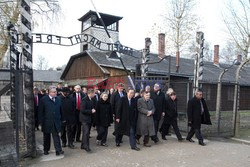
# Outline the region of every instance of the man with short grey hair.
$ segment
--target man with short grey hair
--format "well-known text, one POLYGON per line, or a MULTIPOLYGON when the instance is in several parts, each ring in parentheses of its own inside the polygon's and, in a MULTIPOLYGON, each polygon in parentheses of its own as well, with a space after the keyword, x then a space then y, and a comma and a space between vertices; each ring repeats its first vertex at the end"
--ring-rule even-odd
POLYGON ((48 156, 50 148, 51 141, 50 141, 52 133, 52 135, 57 156, 64 153, 64 151, 62 151, 61 143, 60 142, 59 133, 61 130, 61 122, 65 121, 64 120, 62 116, 61 104, 61 100, 57 97, 57 94, 56 87, 51 86, 49 89, 49 95, 43 97, 41 100, 39 107, 39 122, 41 125, 44 138, 44 154, 48 156))

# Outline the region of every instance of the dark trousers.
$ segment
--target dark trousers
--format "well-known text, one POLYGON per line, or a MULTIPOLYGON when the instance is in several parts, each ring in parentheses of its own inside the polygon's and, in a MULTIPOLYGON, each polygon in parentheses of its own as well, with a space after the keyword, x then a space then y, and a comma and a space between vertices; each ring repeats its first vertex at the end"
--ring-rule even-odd
MULTIPOLYGON (((143 140, 143 144, 148 144, 149 142, 149 135, 145 135, 143 140)), ((136 135, 136 139, 139 140, 140 140, 141 136, 142 135, 136 135)), ((151 138, 152 138, 152 137, 151 136, 151 138)))
POLYGON ((89 141, 90 131, 91 123, 88 123, 82 122, 82 139, 81 148, 88 149, 89 147, 89 141))
POLYGON ((135 148, 136 147, 136 143, 135 132, 135 128, 134 127, 130 127, 129 141, 130 143, 131 148, 135 148))
MULTIPOLYGON (((38 106, 36 111, 35 109, 34 117, 35 115, 35 127, 37 130, 39 126, 38 119, 38 106)), ((36 107, 36 106, 35 105, 35 107, 36 107)))
POLYGON ((178 139, 181 139, 182 137, 179 130, 177 122, 177 118, 172 118, 170 122, 164 123, 164 126, 162 128, 162 136, 166 137, 164 136, 169 133, 169 129, 171 125, 172 126, 176 135, 178 139))
POLYGON ((76 114, 77 118, 76 127, 73 133, 74 133, 73 136, 73 140, 75 140, 76 138, 77 141, 80 140, 81 132, 81 127, 82 125, 80 121, 79 120, 80 111, 78 109, 77 111, 77 116, 76 114))
POLYGON ((116 121, 114 127, 115 125, 115 137, 116 143, 121 143, 122 141, 123 135, 119 134, 117 134, 117 130, 118 124, 116 121))
POLYGON ((63 144, 66 144, 67 142, 68 139, 68 145, 73 144, 74 140, 73 139, 74 132, 76 128, 76 124, 72 124, 71 122, 71 124, 67 123, 63 123, 65 124, 62 124, 61 129, 62 127, 61 134, 61 139, 63 144), (66 135, 67 133, 67 137, 66 139, 66 135))
POLYGON ((67 132, 66 127, 67 129, 66 123, 67 122, 61 124, 61 136, 62 144, 66 144, 67 142, 66 134, 67 132))
POLYGON ((108 131, 108 127, 100 126, 98 126, 97 129, 97 134, 98 132, 97 139, 98 140, 100 140, 102 144, 106 143, 107 139, 108 131))
POLYGON ((157 133, 158 135, 159 125, 160 120, 156 120, 154 119, 155 135, 156 136, 151 136, 152 141, 153 140, 156 140, 158 137, 157 133))
POLYGON ((51 140, 51 134, 52 134, 53 142, 54 142, 54 146, 56 151, 60 151, 62 150, 60 140, 59 134, 57 132, 53 132, 53 133, 43 133, 44 141, 44 151, 48 151, 50 150, 51 140))
POLYGON ((200 129, 196 129, 192 127, 189 132, 186 139, 188 140, 192 138, 195 133, 197 139, 201 142, 203 142, 203 139, 200 129))

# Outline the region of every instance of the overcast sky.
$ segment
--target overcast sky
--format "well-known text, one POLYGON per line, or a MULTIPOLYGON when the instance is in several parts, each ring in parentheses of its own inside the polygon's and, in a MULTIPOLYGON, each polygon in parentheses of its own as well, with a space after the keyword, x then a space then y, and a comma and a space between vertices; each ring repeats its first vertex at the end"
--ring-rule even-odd
MULTIPOLYGON (((162 15, 166 9, 164 6, 165 0, 93 0, 99 12, 106 13, 124 17, 120 22, 120 32, 119 34, 120 42, 125 45, 137 49, 142 49, 144 45, 144 40, 149 34, 149 32, 154 23, 159 23, 162 19, 162 15)), ((33 33, 50 33, 65 36, 71 36, 75 34, 80 33, 81 25, 78 19, 90 10, 94 10, 90 0, 59 0, 62 10, 62 14, 58 21, 51 23, 44 21, 43 22, 39 21, 39 25, 34 28, 33 33)), ((224 7, 224 2, 229 0, 199 0, 197 6, 196 12, 200 18, 202 27, 201 30, 205 33, 205 38, 212 46, 216 44, 222 45, 225 44, 226 34, 224 31, 224 25, 222 19, 222 10, 224 7)), ((38 54, 44 56, 48 61, 48 67, 57 67, 67 63, 70 57, 75 54, 79 53, 80 49, 80 45, 66 47, 43 44, 33 44, 33 51, 34 65, 36 62, 38 54)), ((151 42, 157 42, 156 40, 151 42)))

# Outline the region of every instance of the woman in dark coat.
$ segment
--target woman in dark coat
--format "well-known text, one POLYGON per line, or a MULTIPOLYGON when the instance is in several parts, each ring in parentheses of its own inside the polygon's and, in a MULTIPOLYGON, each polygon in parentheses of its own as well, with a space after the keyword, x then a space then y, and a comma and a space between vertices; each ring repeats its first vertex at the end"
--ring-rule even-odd
POLYGON ((102 146, 106 146, 107 137, 108 133, 108 128, 113 121, 111 105, 108 99, 108 94, 105 92, 101 94, 101 99, 97 102, 96 109, 96 116, 97 134, 98 132, 97 140, 97 144, 102 146))
POLYGON ((172 126, 178 139, 178 141, 182 141, 183 139, 180 133, 177 123, 177 119, 178 115, 177 110, 177 102, 176 95, 173 91, 169 96, 169 97, 166 101, 166 111, 164 119, 164 124, 162 132, 162 139, 165 140, 167 140, 166 139, 165 135, 168 134, 170 126, 172 126))

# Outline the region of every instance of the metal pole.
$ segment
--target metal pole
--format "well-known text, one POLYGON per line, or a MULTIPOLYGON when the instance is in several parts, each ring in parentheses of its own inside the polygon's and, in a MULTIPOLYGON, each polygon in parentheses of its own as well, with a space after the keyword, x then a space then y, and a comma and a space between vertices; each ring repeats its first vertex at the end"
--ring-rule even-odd
POLYGON ((220 119, 221 113, 220 115, 221 105, 221 95, 222 81, 221 81, 223 76, 228 69, 225 69, 220 73, 217 86, 217 92, 216 107, 216 122, 218 123, 217 126, 217 130, 219 136, 220 133, 220 119))
POLYGON ((250 58, 247 59, 243 62, 241 64, 237 69, 236 74, 236 78, 234 79, 236 79, 234 95, 234 99, 233 114, 233 134, 235 137, 239 137, 240 136, 239 132, 240 126, 240 120, 239 103, 240 93, 239 91, 240 87, 239 82, 240 76, 240 72, 243 67, 250 62, 250 58))
POLYGON ((15 109, 16 117, 15 116, 16 124, 16 146, 17 160, 18 165, 19 163, 19 156, 20 158, 19 153, 19 101, 18 96, 19 98, 19 92, 18 88, 19 84, 19 54, 17 54, 16 57, 16 63, 15 78, 15 107, 16 111, 15 109))

